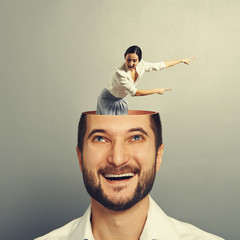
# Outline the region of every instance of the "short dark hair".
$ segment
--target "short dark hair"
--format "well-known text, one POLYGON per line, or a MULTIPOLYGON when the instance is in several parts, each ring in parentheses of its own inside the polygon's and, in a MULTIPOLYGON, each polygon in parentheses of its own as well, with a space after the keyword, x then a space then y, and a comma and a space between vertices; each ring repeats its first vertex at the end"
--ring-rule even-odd
POLYGON ((87 123, 86 119, 87 115, 86 113, 82 113, 78 126, 78 135, 77 146, 80 151, 83 152, 84 138, 86 131, 87 127, 87 123))
POLYGON ((127 54, 132 53, 138 54, 137 55, 139 59, 139 63, 141 61, 142 57, 142 52, 141 48, 135 45, 130 47, 126 50, 126 51, 124 55, 124 58, 126 58, 127 54))
POLYGON ((156 152, 160 146, 161 146, 163 142, 162 137, 162 126, 160 117, 159 113, 155 113, 150 115, 150 119, 151 127, 154 133, 155 137, 155 140, 156 152))
MULTIPOLYGON (((154 132, 155 138, 155 140, 156 152, 158 149, 162 143, 162 127, 160 118, 159 113, 155 112, 157 113, 152 114, 149 116, 150 118, 151 127, 154 132)), ((77 146, 80 151, 83 152, 84 141, 84 137, 86 132, 87 126, 87 122, 86 117, 87 119, 87 113, 82 113, 78 126, 78 135, 77 146)))

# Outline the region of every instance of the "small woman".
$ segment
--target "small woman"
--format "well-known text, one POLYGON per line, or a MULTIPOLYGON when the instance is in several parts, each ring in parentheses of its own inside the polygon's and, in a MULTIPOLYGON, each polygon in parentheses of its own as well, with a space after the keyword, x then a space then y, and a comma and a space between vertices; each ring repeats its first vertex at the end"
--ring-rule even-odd
POLYGON ((175 65, 181 63, 189 64, 194 58, 189 59, 187 58, 183 59, 166 61, 157 63, 153 63, 145 62, 142 58, 142 53, 141 49, 137 46, 130 46, 126 51, 124 55, 125 63, 115 70, 114 71, 111 79, 106 86, 99 95, 97 103, 97 114, 104 115, 128 115, 128 105, 125 97, 130 94, 132 96, 142 96, 154 94, 162 94, 166 91, 171 91, 171 89, 162 88, 150 89, 137 89, 136 84, 138 83, 145 71, 148 72, 161 70, 175 65))

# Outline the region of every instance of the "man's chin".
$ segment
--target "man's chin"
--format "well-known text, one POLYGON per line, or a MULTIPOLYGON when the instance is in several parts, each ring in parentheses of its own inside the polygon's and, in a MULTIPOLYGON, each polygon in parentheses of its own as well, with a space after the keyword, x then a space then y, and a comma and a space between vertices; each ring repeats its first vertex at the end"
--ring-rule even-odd
POLYGON ((104 199, 104 200, 99 203, 104 206, 106 208, 113 211, 125 211, 129 209, 134 205, 136 204, 135 201, 133 203, 132 199, 126 199, 128 200, 124 199, 125 200, 121 199, 116 200, 118 199, 111 200, 113 199, 104 199))
POLYGON ((146 195, 147 194, 142 195, 141 192, 141 188, 139 187, 138 186, 132 194, 131 193, 130 195, 128 191, 128 197, 127 194, 123 192, 121 193, 115 193, 115 195, 108 196, 110 195, 104 194, 101 190, 101 192, 96 198, 96 194, 94 197, 92 196, 93 198, 106 208, 110 210, 117 211, 123 211, 127 210, 143 199, 146 195))

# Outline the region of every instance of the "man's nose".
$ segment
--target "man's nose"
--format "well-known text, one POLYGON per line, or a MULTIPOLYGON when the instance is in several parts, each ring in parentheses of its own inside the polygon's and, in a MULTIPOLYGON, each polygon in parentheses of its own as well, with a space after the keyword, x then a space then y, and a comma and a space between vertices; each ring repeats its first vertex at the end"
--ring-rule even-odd
POLYGON ((129 153, 127 147, 123 144, 125 143, 119 142, 115 142, 112 146, 112 147, 109 153, 107 161, 108 161, 108 163, 116 166, 120 166, 126 164, 129 160, 130 158, 129 153))

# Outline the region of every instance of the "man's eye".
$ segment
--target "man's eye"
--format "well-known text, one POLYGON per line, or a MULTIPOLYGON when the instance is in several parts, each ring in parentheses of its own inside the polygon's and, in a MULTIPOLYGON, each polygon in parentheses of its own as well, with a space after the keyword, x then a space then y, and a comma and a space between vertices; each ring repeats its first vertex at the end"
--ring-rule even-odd
POLYGON ((132 137, 132 141, 137 141, 143 139, 141 135, 136 135, 132 137))
POLYGON ((100 136, 96 136, 96 138, 95 136, 93 140, 99 142, 104 142, 105 141, 104 137, 100 136))

